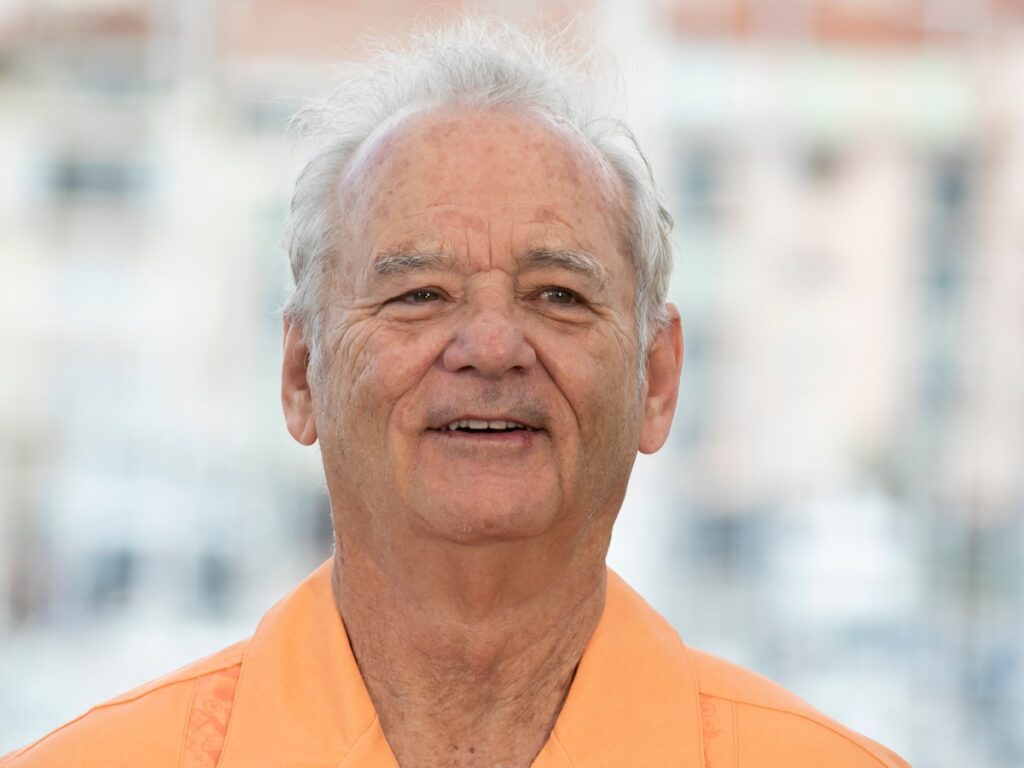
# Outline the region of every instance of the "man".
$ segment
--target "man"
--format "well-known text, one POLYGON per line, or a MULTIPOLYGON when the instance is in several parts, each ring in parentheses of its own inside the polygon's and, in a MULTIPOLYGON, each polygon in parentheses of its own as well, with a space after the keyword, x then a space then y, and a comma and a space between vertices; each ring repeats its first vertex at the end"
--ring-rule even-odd
POLYGON ((603 563, 637 450, 655 452, 669 435, 683 354, 679 314, 664 299, 670 265, 669 218, 660 205, 646 163, 625 127, 594 112, 585 77, 521 34, 491 23, 468 22, 421 37, 403 51, 380 54, 299 119, 320 141, 294 192, 289 244, 296 289, 285 311, 282 398, 288 430, 302 444, 320 443, 335 531, 336 555, 266 615, 252 638, 110 702, 2 761, 4 766, 509 766, 854 767, 906 765, 887 750, 840 727, 768 681, 683 645, 672 629, 603 563))

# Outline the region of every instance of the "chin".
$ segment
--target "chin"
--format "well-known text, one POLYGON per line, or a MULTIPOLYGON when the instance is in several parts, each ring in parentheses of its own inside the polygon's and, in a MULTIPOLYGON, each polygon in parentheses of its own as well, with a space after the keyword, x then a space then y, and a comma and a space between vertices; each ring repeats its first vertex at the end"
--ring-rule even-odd
POLYGON ((489 498, 472 500, 466 499, 438 503, 417 511, 419 519, 433 535, 461 544, 469 545, 522 540, 542 535, 553 527, 559 514, 550 504, 530 503, 519 500, 489 498))

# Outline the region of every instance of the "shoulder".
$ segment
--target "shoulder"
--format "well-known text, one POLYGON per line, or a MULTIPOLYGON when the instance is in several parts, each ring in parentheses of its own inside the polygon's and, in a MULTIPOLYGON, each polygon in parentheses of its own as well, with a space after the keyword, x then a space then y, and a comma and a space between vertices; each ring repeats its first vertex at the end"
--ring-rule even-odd
POLYGON ((27 768, 58 765, 79 768, 144 765, 149 766, 179 766, 197 684, 231 677, 241 663, 249 642, 245 640, 96 706, 33 743, 0 758, 1 768, 27 768))
POLYGON ((777 757, 778 764, 794 768, 827 765, 837 768, 908 768, 907 763, 885 747, 845 727, 821 713, 792 693, 765 677, 705 652, 686 647, 697 678, 707 750, 720 749, 734 752, 733 759, 736 765, 744 765, 740 751, 757 749, 759 756, 755 762, 777 757), (717 736, 731 734, 731 744, 715 743, 717 736))
POLYGON ((653 661, 663 684, 675 679, 697 695, 706 766, 749 768, 909 768, 906 763, 886 748, 830 719, 784 688, 760 675, 712 655, 685 645, 671 625, 619 577, 609 570, 608 607, 628 639, 622 641, 622 646, 653 661))

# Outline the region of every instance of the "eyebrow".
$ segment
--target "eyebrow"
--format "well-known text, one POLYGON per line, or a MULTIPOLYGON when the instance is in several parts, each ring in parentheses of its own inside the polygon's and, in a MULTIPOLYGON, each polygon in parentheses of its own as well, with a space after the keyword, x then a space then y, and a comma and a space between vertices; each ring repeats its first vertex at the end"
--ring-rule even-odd
POLYGON ((534 269, 563 269, 583 276, 602 286, 607 283, 607 273, 603 265, 588 253, 578 250, 542 247, 532 249, 523 257, 519 260, 522 268, 527 270, 534 269))
MULTIPOLYGON (((607 273, 603 265, 592 256, 584 251, 569 249, 539 247, 532 248, 518 260, 518 266, 524 270, 559 269, 582 275, 601 286, 607 283, 607 273)), ((382 276, 404 275, 419 271, 451 267, 455 259, 451 255, 439 250, 423 250, 400 247, 383 251, 374 257, 372 265, 373 272, 382 276)))
POLYGON ((405 248, 396 248, 381 252, 374 257, 372 267, 374 273, 384 276, 401 275, 413 272, 450 266, 453 260, 451 256, 437 250, 425 250, 405 248))

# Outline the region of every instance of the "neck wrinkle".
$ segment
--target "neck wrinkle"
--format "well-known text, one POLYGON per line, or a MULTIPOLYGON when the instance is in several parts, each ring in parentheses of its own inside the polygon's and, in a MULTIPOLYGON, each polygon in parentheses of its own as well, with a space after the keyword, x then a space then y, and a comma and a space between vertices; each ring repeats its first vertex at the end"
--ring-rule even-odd
POLYGON ((478 604, 469 616, 455 599, 445 612, 438 601, 426 605, 404 599, 407 592, 394 583, 373 563, 354 559, 350 550, 343 559, 335 555, 331 586, 355 658, 387 738, 400 762, 419 766, 449 760, 451 765, 485 765, 498 754, 520 755, 528 766, 548 739, 569 692, 579 660, 601 616, 605 602, 606 580, 603 559, 591 570, 564 566, 556 589, 544 588, 520 602, 504 603, 497 599, 493 610, 481 610, 478 604), (461 749, 462 761, 436 752, 461 749))

